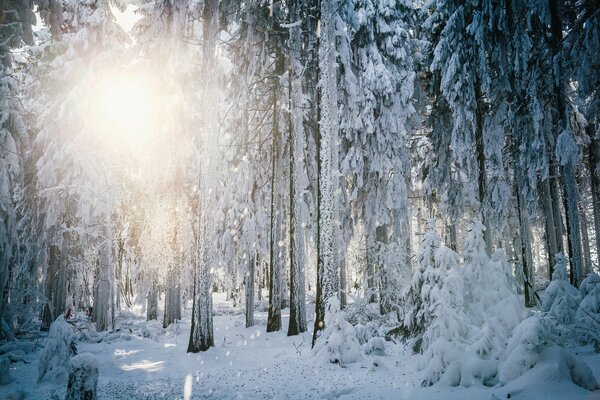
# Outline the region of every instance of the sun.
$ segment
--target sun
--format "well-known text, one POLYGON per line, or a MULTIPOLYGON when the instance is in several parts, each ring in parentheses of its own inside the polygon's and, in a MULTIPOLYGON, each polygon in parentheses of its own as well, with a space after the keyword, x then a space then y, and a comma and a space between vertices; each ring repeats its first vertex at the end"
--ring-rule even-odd
POLYGON ((125 144, 133 146, 143 146, 156 135, 160 127, 160 95, 152 79, 142 74, 137 75, 121 74, 108 74, 99 78, 96 83, 93 99, 93 112, 96 117, 94 123, 97 130, 109 140, 119 144, 125 144))

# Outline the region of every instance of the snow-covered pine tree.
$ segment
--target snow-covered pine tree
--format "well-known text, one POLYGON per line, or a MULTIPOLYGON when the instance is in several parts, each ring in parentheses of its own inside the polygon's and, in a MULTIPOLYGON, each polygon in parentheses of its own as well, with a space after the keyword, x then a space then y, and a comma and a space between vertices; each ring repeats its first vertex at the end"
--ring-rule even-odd
POLYGON ((409 32, 413 9, 409 3, 400 1, 387 3, 367 1, 357 1, 348 5, 344 14, 346 30, 338 28, 340 53, 342 101, 340 120, 342 143, 340 172, 351 180, 346 184, 351 205, 355 210, 355 224, 359 220, 364 221, 370 252, 369 256, 371 289, 379 288, 380 306, 384 314, 396 309, 400 270, 408 268, 410 251, 408 194, 410 182, 409 175, 410 167, 406 139, 412 128, 414 109, 412 104, 415 77, 413 56, 414 40, 409 32))
POLYGON ((112 256, 110 215, 114 207, 112 194, 107 187, 112 170, 99 172, 100 156, 90 158, 91 146, 106 146, 102 132, 98 132, 97 127, 89 128, 88 121, 77 112, 86 107, 92 110, 94 100, 87 97, 81 103, 80 98, 88 87, 95 84, 94 74, 82 72, 101 72, 121 53, 128 39, 120 26, 116 24, 107 1, 98 1, 91 4, 76 2, 64 2, 63 34, 59 40, 44 43, 35 55, 37 66, 32 72, 36 79, 27 92, 33 109, 38 115, 38 134, 33 145, 46 149, 37 161, 37 186, 45 212, 46 241, 49 269, 46 275, 47 296, 52 304, 49 314, 55 317, 66 309, 67 280, 71 279, 70 254, 78 254, 76 235, 83 235, 88 245, 99 250, 98 269, 94 302, 99 306, 94 308, 98 331, 106 329, 112 320, 114 293, 114 277, 109 263, 112 256), (92 195, 95 202, 87 200, 92 195))

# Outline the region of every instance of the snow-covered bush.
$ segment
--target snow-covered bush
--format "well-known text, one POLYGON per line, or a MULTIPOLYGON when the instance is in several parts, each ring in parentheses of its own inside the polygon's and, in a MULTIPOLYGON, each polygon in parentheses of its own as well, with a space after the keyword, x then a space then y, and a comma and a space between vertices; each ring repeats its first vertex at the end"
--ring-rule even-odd
POLYGON ((71 358, 69 362, 68 369, 69 376, 68 383, 67 392, 65 400, 97 400, 96 392, 98 377, 98 362, 95 356, 89 353, 82 353, 71 358))
POLYGON ((568 260, 561 254, 557 254, 555 258, 555 268, 552 276, 552 280, 545 291, 541 307, 541 309, 545 314, 543 318, 549 334, 553 335, 554 339, 558 341, 562 341, 571 337, 572 328, 569 326, 575 322, 575 317, 578 305, 581 299, 579 291, 568 282, 566 268, 568 260))
POLYGON ((371 337, 366 343, 362 345, 363 350, 365 354, 369 354, 379 356, 385 355, 385 341, 380 337, 371 337))
POLYGON ((519 324, 514 330, 511 338, 509 339, 504 358, 498 372, 499 381, 503 384, 505 384, 516 378, 529 369, 536 365, 539 355, 545 343, 545 332, 537 316, 532 316, 519 324))
POLYGON ((5 358, 1 358, 0 361, 0 385, 5 385, 9 383, 13 380, 10 374, 10 364, 9 360, 5 358))
MULTIPOLYGON (((356 333, 356 335, 360 345, 364 345, 371 339, 375 337, 379 337, 379 331, 380 324, 374 321, 366 322, 366 325, 359 323, 354 326, 356 333)), ((347 317, 347 321, 350 322, 348 318, 347 317)))
POLYGON ((59 381, 66 380, 67 376, 66 367, 71 356, 75 355, 77 352, 74 340, 75 335, 72 326, 64 320, 64 318, 61 314, 52 324, 50 328, 45 347, 41 352, 38 368, 39 373, 38 377, 38 381, 59 381))
POLYGON ((575 320, 579 339, 582 343, 593 345, 596 351, 600 353, 600 276, 595 273, 590 273, 582 282, 580 286, 580 292, 582 299, 576 311, 575 320))
POLYGON ((416 352, 420 351, 422 335, 427 326, 431 323, 432 317, 433 307, 431 296, 432 289, 435 294, 439 289, 442 277, 437 269, 435 258, 435 254, 441 244, 441 240, 436 230, 436 224, 434 219, 429 219, 427 225, 427 231, 424 236, 417 257, 418 266, 414 273, 410 283, 403 294, 401 303, 403 307, 400 314, 401 318, 399 326, 388 334, 388 339, 395 335, 399 335, 406 339, 411 339, 414 351, 416 352))
MULTIPOLYGON (((421 354, 420 367, 424 370, 423 385, 430 385, 442 380, 449 385, 469 386, 476 383, 491 385, 497 384, 500 365, 506 358, 507 343, 513 335, 514 330, 526 316, 526 311, 515 290, 515 285, 506 256, 501 249, 490 258, 486 252, 483 232, 485 227, 475 220, 465 246, 465 261, 463 266, 459 265, 458 254, 442 246, 435 251, 433 259, 422 273, 421 301, 420 308, 414 312, 424 324, 420 349, 421 354)), ((514 347, 522 342, 517 337, 514 347)))
POLYGON ((590 367, 584 362, 576 358, 572 355, 561 350, 561 357, 559 365, 559 370, 575 384, 590 391, 594 391, 600 389, 600 385, 596 379, 590 367))
POLYGON ((325 316, 325 328, 319 339, 315 348, 315 356, 325 359, 329 362, 334 363, 344 364, 356 362, 362 358, 362 354, 355 328, 345 319, 343 311, 340 308, 340 303, 336 296, 328 299, 325 316))
MULTIPOLYGON (((424 331, 420 345, 422 355, 419 361, 419 366, 425 373, 423 385, 428 386, 439 381, 449 368, 454 369, 450 364, 462 358, 465 354, 464 342, 468 334, 469 327, 466 321, 467 319, 463 312, 463 302, 464 283, 461 272, 454 266, 445 276, 439 288, 434 291, 435 301, 432 306, 433 310, 432 315, 433 319, 424 331)), ((454 260, 451 250, 444 248, 436 264, 449 260, 454 260)), ((449 384, 456 385, 456 373, 447 374, 449 384)))

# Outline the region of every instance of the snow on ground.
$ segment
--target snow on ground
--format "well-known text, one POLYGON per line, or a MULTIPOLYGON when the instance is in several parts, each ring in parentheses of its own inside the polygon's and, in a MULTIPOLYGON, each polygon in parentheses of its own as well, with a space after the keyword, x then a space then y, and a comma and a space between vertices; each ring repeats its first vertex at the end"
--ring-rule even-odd
MULTIPOLYGON (((285 331, 266 334, 266 312, 256 312, 255 317, 257 326, 245 329, 243 311, 232 307, 221 295, 215 295, 215 313, 214 322, 216 347, 199 354, 186 354, 190 325, 190 309, 184 310, 184 320, 163 331, 159 321, 146 322, 143 317, 130 312, 123 313, 118 322, 119 331, 105 336, 100 343, 78 342, 78 353, 93 353, 99 360, 98 398, 119 400, 184 399, 184 389, 188 394, 191 388, 191 399, 483 399, 600 399, 600 392, 589 392, 570 382, 557 349, 549 348, 544 351, 537 366, 504 387, 449 387, 439 384, 425 388, 421 387, 422 374, 417 370, 414 356, 402 346, 387 342, 385 356, 365 356, 363 361, 343 366, 325 363, 314 357, 310 347, 311 332, 295 337, 287 337, 285 331)), ((5 400, 25 398, 35 400, 64 399, 67 383, 37 382, 39 357, 41 352, 39 348, 26 362, 12 363, 10 373, 14 382, 0 387, 0 399, 5 400)), ((600 355, 587 347, 570 350, 589 364, 596 378, 600 381, 600 355)), ((283 310, 283 326, 287 327, 287 310, 283 310)))

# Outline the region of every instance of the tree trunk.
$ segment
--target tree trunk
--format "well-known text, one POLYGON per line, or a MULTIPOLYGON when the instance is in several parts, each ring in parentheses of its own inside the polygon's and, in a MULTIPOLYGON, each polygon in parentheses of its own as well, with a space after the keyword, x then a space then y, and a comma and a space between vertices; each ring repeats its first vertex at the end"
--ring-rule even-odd
POLYGON ((481 216, 483 225, 485 226, 484 237, 487 253, 491 255, 492 247, 492 237, 486 209, 487 205, 486 198, 487 184, 486 163, 484 142, 483 133, 483 124, 482 95, 479 80, 476 78, 475 87, 475 92, 477 106, 475 111, 476 123, 475 130, 476 152, 478 167, 478 199, 480 204, 481 216))
POLYGON ((273 30, 275 37, 275 66, 272 87, 273 121, 273 137, 271 189, 271 218, 270 257, 269 304, 267 326, 267 332, 279 331, 281 327, 281 312, 282 302, 283 264, 280 254, 281 250, 278 241, 283 239, 282 224, 283 205, 280 194, 283 170, 282 165, 283 149, 281 120, 280 116, 281 106, 279 99, 281 95, 280 78, 285 71, 285 59, 280 40, 281 33, 277 16, 273 16, 273 30))
MULTIPOLYGON (((290 111, 290 134, 289 139, 290 161, 289 204, 290 210, 289 233, 290 244, 289 248, 290 266, 290 316, 288 330, 288 336, 296 335, 307 330, 306 318, 305 283, 305 262, 306 258, 304 242, 303 212, 302 214, 304 185, 304 126, 302 106, 303 100, 302 86, 301 41, 302 29, 300 24, 290 29, 290 37, 289 41, 290 51, 290 77, 289 81, 290 111)), ((293 0, 290 4, 290 18, 292 22, 300 20, 300 4, 299 0, 293 0)))
POLYGON ((518 168, 515 168, 515 190, 517 198, 517 210, 520 226, 520 230, 519 234, 520 240, 520 259, 523 272, 525 304, 526 307, 532 307, 536 305, 535 297, 535 293, 533 275, 533 260, 531 248, 531 237, 529 221, 529 217, 527 214, 527 200, 522 190, 524 179, 518 168))
POLYGON ((319 116, 318 167, 318 218, 317 231, 318 249, 317 289, 315 327, 313 334, 313 347, 316 341, 318 334, 324 327, 326 305, 328 300, 339 295, 339 264, 337 257, 336 225, 338 220, 336 193, 339 184, 338 167, 338 117, 337 110, 338 104, 336 50, 336 19, 337 7, 335 2, 326 0, 320 2, 320 14, 321 32, 319 40, 319 72, 320 78, 318 102, 319 106, 319 116))
POLYGON ((587 276, 588 273, 592 271, 591 257, 590 244, 586 215, 587 215, 586 208, 582 200, 580 203, 579 209, 581 225, 581 233, 583 256, 583 277, 587 276))
POLYGON ((596 246, 596 260, 599 265, 600 263, 600 138, 594 137, 594 126, 592 125, 588 127, 588 133, 592 139, 590 144, 588 147, 588 159, 590 174, 590 187, 592 195, 592 201, 594 220, 594 226, 596 246))
POLYGON ((550 179, 545 179, 540 182, 541 190, 541 200, 544 217, 546 241, 548 268, 548 279, 551 280, 554 269, 554 258, 559 251, 557 242, 554 210, 552 206, 552 202, 550 188, 550 179))
POLYGON ((346 254, 342 251, 339 256, 340 272, 340 306, 343 310, 347 304, 347 286, 346 263, 346 254))
POLYGON ((255 276, 255 265, 256 258, 253 256, 249 258, 247 270, 245 277, 245 318, 246 328, 254 326, 254 298, 255 276))
POLYGON ((105 243, 100 245, 97 263, 97 272, 95 285, 93 313, 97 331, 104 331, 110 328, 112 320, 112 309, 111 305, 115 303, 111 297, 112 293, 111 288, 110 257, 110 247, 105 238, 105 243))
POLYGON ((180 271, 177 270, 172 264, 167 272, 165 296, 165 304, 163 322, 163 328, 166 328, 177 320, 181 318, 180 285, 178 281, 180 271))
MULTIPOLYGON (((583 278, 583 260, 581 248, 580 224, 578 207, 579 201, 579 193, 576 181, 576 173, 577 167, 572 157, 566 157, 561 162, 560 170, 567 227, 567 235, 570 259, 571 272, 570 277, 571 284, 578 287, 583 278)), ((556 128, 560 131, 568 129, 568 116, 563 87, 564 82, 562 72, 563 65, 562 60, 562 52, 563 28, 560 11, 564 5, 562 0, 549 0, 549 8, 551 23, 553 55, 555 59, 554 64, 554 93, 557 112, 556 128)), ((569 131, 568 135, 573 135, 569 131)))
POLYGON ((205 351, 214 345, 213 331, 212 302, 212 295, 211 290, 212 282, 209 263, 210 259, 209 252, 209 247, 207 231, 207 212, 206 201, 204 197, 206 193, 206 187, 204 183, 203 172, 201 170, 199 181, 197 219, 195 237, 196 250, 195 259, 194 292, 190 336, 187 352, 194 352, 205 351))
POLYGON ((146 313, 147 321, 156 320, 158 317, 158 300, 157 285, 154 278, 150 284, 150 289, 147 295, 147 306, 146 313))
MULTIPOLYGON (((190 335, 187 352, 194 352, 205 351, 214 345, 213 329, 212 278, 210 264, 212 259, 210 248, 208 229, 209 225, 208 218, 209 207, 208 194, 210 190, 205 180, 206 171, 203 167, 204 158, 198 157, 198 188, 196 209, 195 233, 195 256, 194 293, 190 335)), ((214 60, 219 33, 218 18, 218 0, 205 0, 203 8, 203 39, 202 66, 204 79, 205 103, 210 99, 206 98, 216 91, 213 86, 212 77, 216 74, 214 60)), ((212 134, 216 126, 214 119, 214 114, 209 112, 208 104, 203 103, 200 110, 206 114, 205 125, 202 131, 204 135, 212 134)), ((207 155, 206 159, 211 160, 210 148, 206 148, 207 155)), ((204 144, 200 141, 199 145, 204 144)))

